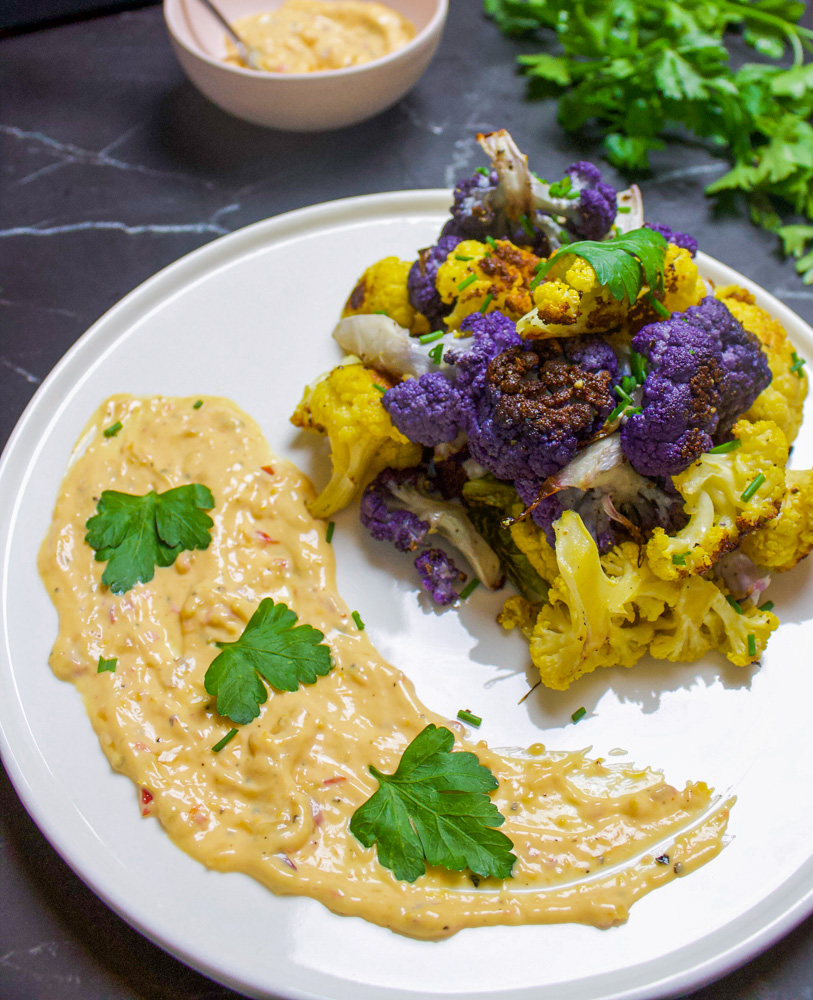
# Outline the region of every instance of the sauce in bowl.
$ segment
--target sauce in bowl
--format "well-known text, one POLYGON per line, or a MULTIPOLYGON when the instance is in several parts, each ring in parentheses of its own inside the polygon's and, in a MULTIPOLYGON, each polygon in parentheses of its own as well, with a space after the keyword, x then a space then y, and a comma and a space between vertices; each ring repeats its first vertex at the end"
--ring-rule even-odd
MULTIPOLYGON (((245 43, 258 51, 264 71, 278 73, 304 73, 352 67, 378 59, 406 45, 415 36, 415 29, 411 22, 392 9, 374 0, 288 0, 276 10, 239 19, 233 26, 245 43)), ((242 65, 231 44, 227 41, 229 54, 225 60, 231 64, 242 65)))

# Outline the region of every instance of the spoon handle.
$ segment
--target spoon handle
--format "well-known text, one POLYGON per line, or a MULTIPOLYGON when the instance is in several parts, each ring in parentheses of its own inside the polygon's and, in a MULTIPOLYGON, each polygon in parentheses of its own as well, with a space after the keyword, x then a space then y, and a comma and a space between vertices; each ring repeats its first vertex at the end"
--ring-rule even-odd
POLYGON ((209 0, 199 0, 213 15, 218 21, 226 32, 234 44, 240 58, 245 65, 251 66, 247 47, 243 41, 217 7, 209 0))

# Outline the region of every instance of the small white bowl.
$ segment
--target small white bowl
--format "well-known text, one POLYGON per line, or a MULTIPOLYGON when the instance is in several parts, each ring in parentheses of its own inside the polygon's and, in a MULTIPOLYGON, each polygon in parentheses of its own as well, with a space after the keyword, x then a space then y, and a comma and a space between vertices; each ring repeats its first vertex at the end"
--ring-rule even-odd
MULTIPOLYGON (((223 29, 199 0, 164 0, 164 15, 176 56, 191 82, 216 105, 242 119, 267 127, 296 131, 317 131, 340 128, 369 118, 398 101, 420 78, 438 46, 447 14, 449 0, 382 0, 415 24, 416 35, 407 45, 377 60, 351 68, 295 74, 260 72, 225 63, 226 47, 223 29)), ((217 0, 218 8, 231 23, 243 17, 276 9, 284 0, 217 0)))

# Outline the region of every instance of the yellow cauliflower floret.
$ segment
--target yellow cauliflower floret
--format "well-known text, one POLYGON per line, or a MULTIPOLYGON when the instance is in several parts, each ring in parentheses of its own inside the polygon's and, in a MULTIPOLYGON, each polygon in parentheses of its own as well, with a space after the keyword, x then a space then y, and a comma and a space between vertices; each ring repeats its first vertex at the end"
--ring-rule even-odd
POLYGON ((412 327, 416 316, 415 310, 410 303, 407 282, 411 263, 392 256, 378 261, 366 269, 357 282, 346 303, 342 312, 342 318, 354 315, 383 312, 400 325, 408 329, 412 327))
MULTIPOLYGON (((620 301, 614 298, 607 289, 598 284, 594 270, 585 259, 568 254, 565 246, 557 254, 561 259, 532 293, 534 308, 519 321, 518 330, 525 338, 535 339, 607 332, 615 328, 622 328, 631 333, 661 318, 647 299, 648 287, 643 287, 636 302, 630 306, 626 299, 620 301)), ((659 297, 670 312, 681 311, 698 303, 707 294, 693 259, 686 250, 670 244, 667 249, 664 262, 664 293, 659 297)))
POLYGON ((793 345, 788 338, 783 326, 765 310, 755 304, 754 295, 736 285, 716 288, 715 294, 747 330, 755 334, 761 341, 773 376, 770 384, 757 398, 745 416, 752 420, 770 419, 778 424, 785 434, 789 443, 793 442, 801 425, 803 404, 808 391, 808 379, 803 367, 790 371, 795 362, 793 345))
POLYGON ((813 470, 787 470, 786 475, 787 490, 778 516, 765 526, 747 537, 742 544, 741 550, 759 565, 781 572, 791 569, 813 550, 813 470))
POLYGON ((530 643, 530 654, 545 685, 562 691, 579 677, 603 666, 633 666, 647 650, 655 657, 676 661, 691 661, 716 648, 736 665, 746 665, 759 657, 778 621, 774 615, 749 606, 741 615, 727 602, 724 589, 700 576, 669 582, 654 576, 646 562, 638 566, 639 546, 624 542, 600 558, 596 544, 575 512, 567 510, 556 523, 556 555, 560 574, 551 587, 548 604, 541 607, 530 643))
POLYGON ((502 611, 497 615, 497 620, 508 632, 516 626, 530 640, 540 610, 540 606, 529 601, 519 595, 512 595, 505 600, 502 611))
POLYGON ((332 475, 329 482, 309 508, 314 516, 327 517, 348 504, 356 493, 366 482, 385 468, 403 468, 415 465, 421 460, 422 447, 411 442, 395 428, 382 404, 382 395, 376 384, 386 389, 392 384, 380 373, 357 363, 339 365, 308 387, 290 421, 297 427, 328 435, 331 451, 332 475))
POLYGON ((527 558, 535 570, 546 582, 550 583, 558 576, 559 572, 555 553, 541 528, 529 518, 512 524, 510 530, 512 538, 516 546, 527 558))
POLYGON ((788 457, 787 441, 779 427, 771 421, 751 422, 742 418, 732 429, 732 436, 741 442, 740 448, 721 454, 705 453, 685 471, 671 479, 684 500, 684 510, 689 517, 689 523, 674 535, 667 535, 662 527, 656 528, 647 545, 647 559, 654 573, 662 579, 669 580, 705 572, 726 553, 738 547, 743 537, 776 517, 785 494, 785 468, 788 457))
POLYGON ((530 284, 539 258, 529 251, 520 248, 505 240, 494 241, 493 246, 473 240, 465 240, 448 254, 446 260, 438 269, 435 284, 443 302, 454 307, 445 321, 449 329, 457 329, 464 318, 473 312, 499 310, 514 320, 518 319, 531 308, 530 284))

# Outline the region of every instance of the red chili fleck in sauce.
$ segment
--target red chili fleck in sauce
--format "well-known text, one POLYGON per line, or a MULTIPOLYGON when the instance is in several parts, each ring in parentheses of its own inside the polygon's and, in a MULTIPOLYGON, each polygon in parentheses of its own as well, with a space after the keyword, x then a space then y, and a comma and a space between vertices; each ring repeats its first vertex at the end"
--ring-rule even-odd
POLYGON ((151 804, 153 801, 153 795, 147 788, 143 787, 141 789, 141 812, 142 816, 147 816, 152 813, 151 804))
POLYGON ((343 776, 337 776, 332 778, 326 779, 323 782, 324 785, 330 785, 345 781, 347 779, 343 776))
POLYGON ((257 535, 264 543, 269 544, 269 543, 276 544, 277 540, 273 539, 273 538, 263 531, 257 531, 257 535))
POLYGON ((261 467, 262 471, 263 471, 270 475, 274 475, 274 471, 273 467, 269 465, 266 465, 261 467))

